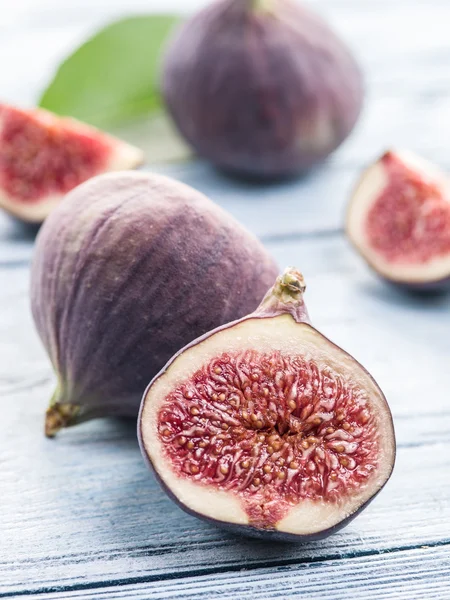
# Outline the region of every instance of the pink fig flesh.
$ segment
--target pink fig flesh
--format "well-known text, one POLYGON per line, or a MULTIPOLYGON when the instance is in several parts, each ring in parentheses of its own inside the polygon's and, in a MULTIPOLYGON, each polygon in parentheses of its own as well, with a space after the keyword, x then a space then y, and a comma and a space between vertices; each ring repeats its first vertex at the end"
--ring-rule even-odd
POLYGON ((450 185, 446 177, 433 165, 411 153, 389 151, 365 171, 353 195, 348 212, 347 231, 349 238, 368 263, 382 276, 391 281, 411 287, 432 287, 447 284, 450 280, 450 185))
POLYGON ((142 452, 171 496, 187 511, 245 533, 288 539, 321 538, 343 526, 375 496, 389 479, 395 461, 395 438, 390 411, 382 392, 372 378, 353 358, 333 344, 311 326, 303 300, 303 280, 298 272, 290 269, 280 278, 255 313, 203 336, 176 355, 150 385, 144 396, 139 422, 139 435, 142 452))
POLYGON ((139 149, 74 119, 62 118, 42 109, 23 110, 0 103, 0 207, 22 220, 39 223, 43 221, 67 192, 86 180, 103 172, 133 168, 143 163, 143 154, 139 149))

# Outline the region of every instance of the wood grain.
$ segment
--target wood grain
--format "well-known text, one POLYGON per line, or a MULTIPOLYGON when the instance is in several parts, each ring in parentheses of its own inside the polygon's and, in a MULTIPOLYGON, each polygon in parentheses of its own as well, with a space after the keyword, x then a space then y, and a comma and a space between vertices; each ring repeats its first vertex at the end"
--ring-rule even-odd
MULTIPOLYGON (((1 515, 2 547, 7 549, 0 563, 0 593, 27 591, 44 592, 59 587, 68 590, 117 582, 192 576, 251 568, 310 563, 320 560, 346 560, 351 557, 430 545, 450 545, 450 479, 442 474, 450 471, 449 415, 421 419, 422 427, 417 426, 418 420, 397 419, 399 442, 398 460, 392 481, 367 510, 348 528, 325 541, 301 545, 265 544, 261 542, 236 538, 184 514, 165 496, 144 467, 135 442, 134 427, 113 423, 96 423, 67 433, 54 442, 42 439, 40 412, 25 410, 26 394, 13 396, 27 436, 20 436, 21 448, 3 455, 3 479, 5 486, 0 503, 1 515)), ((11 433, 5 440, 10 446, 12 438, 17 443, 17 420, 8 419, 6 425, 11 433)))
POLYGON ((42 433, 42 416, 52 388, 53 376, 32 325, 28 307, 28 266, 0 270, 0 338, 4 344, 0 351, 9 360, 0 366, 1 392, 8 400, 3 411, 1 465, 4 490, 0 498, 0 526, 3 547, 9 549, 0 562, 0 593, 50 590, 59 586, 68 590, 125 579, 159 578, 263 566, 309 562, 433 544, 450 543, 450 413, 445 390, 450 388, 450 340, 441 336, 450 319, 447 297, 435 297, 427 301, 398 294, 370 276, 354 257, 342 237, 306 239, 298 242, 270 244, 281 265, 294 257, 297 264, 305 265, 309 286, 307 293, 313 321, 328 335, 349 350, 371 370, 387 393, 395 416, 399 444, 398 463, 391 483, 370 508, 348 528, 330 540, 302 546, 267 546, 259 542, 239 540, 184 514, 164 496, 144 465, 137 448, 133 423, 97 421, 64 432, 55 440, 46 440, 42 433), (429 481, 438 482, 430 493, 429 481))
POLYGON ((36 600, 60 600, 67 598, 78 600, 123 600, 136 600, 182 598, 186 600, 208 600, 217 598, 228 600, 252 598, 263 600, 270 598, 289 600, 293 598, 335 600, 361 599, 382 600, 394 599, 415 600, 447 600, 450 596, 450 551, 448 547, 425 547, 415 550, 404 550, 344 560, 315 561, 305 564, 247 571, 246 569, 236 572, 183 578, 166 581, 151 581, 132 585, 108 586, 95 589, 75 591, 69 595, 65 592, 47 593, 29 596, 36 600))

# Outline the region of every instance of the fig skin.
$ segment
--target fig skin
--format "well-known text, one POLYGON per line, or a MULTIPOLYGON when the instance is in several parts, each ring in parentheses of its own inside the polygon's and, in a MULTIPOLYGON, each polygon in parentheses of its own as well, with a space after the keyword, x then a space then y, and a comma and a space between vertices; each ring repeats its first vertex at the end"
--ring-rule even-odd
MULTIPOLYGON (((343 518, 335 524, 316 532, 304 534, 292 533, 271 528, 265 529, 253 526, 233 523, 207 516, 193 509, 180 499, 167 483, 165 478, 155 465, 149 454, 146 443, 145 420, 148 416, 146 412, 146 402, 154 384, 169 374, 172 367, 179 357, 221 332, 229 330, 242 323, 274 318, 287 314, 291 315, 296 323, 303 323, 318 333, 311 324, 307 310, 302 298, 306 288, 303 277, 295 268, 288 268, 277 280, 274 286, 268 291, 260 305, 253 313, 231 323, 219 327, 193 341, 176 353, 168 363, 149 384, 143 396, 138 421, 138 438, 142 456, 164 491, 183 511, 204 521, 239 535, 271 541, 303 543, 323 539, 344 528, 370 504, 375 497, 379 494, 391 477, 395 465, 396 453, 396 444, 394 426, 391 412, 385 397, 373 378, 363 366, 347 353, 320 333, 321 338, 338 353, 350 360, 373 384, 380 396, 384 414, 391 455, 390 461, 385 470, 384 481, 365 501, 349 513, 345 513, 345 505, 343 509, 343 518)), ((167 470, 172 468, 168 465, 164 465, 167 470)))
POLYGON ((361 72, 349 50, 320 17, 291 0, 219 0, 201 11, 182 26, 169 45, 163 64, 163 91, 168 108, 178 129, 199 155, 226 171, 249 178, 277 178, 293 176, 321 162, 342 143, 352 130, 362 109, 364 93, 361 72))
POLYGON ((162 367, 177 349, 211 328, 244 315, 255 308, 278 270, 273 260, 257 239, 233 218, 198 191, 169 178, 142 172, 121 172, 96 177, 73 190, 47 219, 38 235, 31 276, 31 305, 35 324, 58 377, 58 385, 46 417, 46 434, 51 437, 61 428, 94 418, 106 416, 136 417, 143 392, 148 382, 162 367))
POLYGON ((16 107, 0 103, 0 207, 13 216, 28 223, 42 223, 67 192, 88 179, 101 173, 136 168, 144 162, 144 156, 142 151, 124 142, 93 127, 72 118, 61 117, 42 109, 23 110, 16 107))
MULTIPOLYGON (((404 150, 390 149, 363 171, 352 193, 346 216, 346 234, 350 242, 374 273, 387 283, 402 291, 417 294, 430 294, 448 292, 450 288, 450 230, 447 232, 448 248, 446 253, 433 255, 423 262, 406 258, 403 264, 386 258, 373 246, 366 229, 372 223, 370 212, 381 196, 393 185, 398 185, 394 190, 393 202, 390 206, 389 225, 394 235, 402 234, 403 221, 413 218, 415 229, 426 231, 426 217, 413 206, 410 215, 404 216, 401 222, 394 211, 412 194, 421 199, 432 201, 437 194, 443 207, 448 203, 447 214, 448 227, 450 228, 450 179, 433 164, 409 151, 404 150)), ((442 243, 442 237, 439 231, 430 231, 428 235, 427 249, 438 240, 442 243)), ((419 238, 410 245, 413 252, 424 242, 419 238)), ((400 237, 398 246, 404 242, 400 237)))

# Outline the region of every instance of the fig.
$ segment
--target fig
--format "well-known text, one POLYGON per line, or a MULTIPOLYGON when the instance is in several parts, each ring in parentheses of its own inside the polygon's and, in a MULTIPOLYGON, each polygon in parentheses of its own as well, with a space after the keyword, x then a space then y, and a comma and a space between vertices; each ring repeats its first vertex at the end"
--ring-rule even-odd
POLYGON ((364 172, 352 196, 348 211, 346 230, 350 240, 361 255, 378 274, 390 282, 413 289, 437 289, 450 285, 450 187, 448 178, 434 165, 410 152, 392 150, 387 152, 364 172))
POLYGON ((150 384, 144 395, 138 422, 138 433, 142 453, 171 497, 187 512, 247 535, 285 540, 319 539, 341 528, 366 506, 390 478, 395 458, 395 437, 390 409, 378 385, 360 364, 311 326, 303 297, 305 286, 301 273, 290 267, 277 281, 254 313, 204 335, 176 354, 150 384))
POLYGON ((218 167, 242 176, 261 178, 278 178, 299 173, 322 161, 343 142, 355 125, 363 104, 363 85, 361 72, 349 50, 321 18, 292 0, 218 0, 195 15, 180 28, 169 45, 163 63, 162 88, 168 108, 178 129, 198 154, 208 159, 218 167))
POLYGON ((35 324, 57 375, 58 385, 46 416, 46 434, 51 437, 60 429, 95 417, 110 416, 137 417, 142 396, 148 382, 178 349, 209 329, 244 315, 255 308, 279 270, 260 242, 232 217, 199 192, 172 179, 148 173, 129 171, 102 175, 91 179, 70 192, 45 221, 38 235, 31 276, 31 305, 35 324))
POLYGON ((143 154, 139 149, 72 118, 62 118, 42 109, 23 110, 4 104, 0 104, 0 207, 19 219, 33 223, 41 223, 69 190, 93 176, 103 172, 134 168, 143 162, 143 154))

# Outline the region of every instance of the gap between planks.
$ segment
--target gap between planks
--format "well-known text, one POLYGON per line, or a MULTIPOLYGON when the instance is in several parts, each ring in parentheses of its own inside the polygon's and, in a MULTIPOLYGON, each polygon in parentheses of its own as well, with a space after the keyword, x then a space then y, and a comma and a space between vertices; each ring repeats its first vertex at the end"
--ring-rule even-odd
MULTIPOLYGON (((184 579, 193 579, 199 577, 211 575, 234 574, 243 571, 238 566, 231 567, 224 565, 223 566, 192 569, 163 575, 153 575, 138 577, 121 578, 82 584, 73 584, 65 586, 44 586, 33 589, 0 593, 0 598, 11 598, 23 596, 83 591, 132 585, 150 583, 159 581, 163 582, 184 579)), ((307 561, 298 558, 284 559, 277 562, 264 563, 264 561, 248 565, 244 569, 246 573, 267 569, 274 570, 278 568, 330 562, 338 560, 349 560, 365 558, 387 554, 394 554, 413 551, 425 548, 430 549, 442 547, 450 547, 450 538, 425 545, 408 545, 380 550, 371 550, 360 552, 354 552, 346 554, 339 553, 318 557, 310 557, 307 561)))

